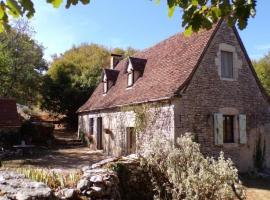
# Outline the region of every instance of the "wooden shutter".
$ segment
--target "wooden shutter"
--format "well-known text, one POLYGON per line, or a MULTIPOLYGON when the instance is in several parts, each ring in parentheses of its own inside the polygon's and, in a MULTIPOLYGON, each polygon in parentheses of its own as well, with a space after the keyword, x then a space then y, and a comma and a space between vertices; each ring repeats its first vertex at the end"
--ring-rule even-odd
POLYGON ((215 145, 222 145, 223 143, 223 114, 219 113, 215 113, 214 116, 214 135, 215 145))
POLYGON ((245 144, 247 143, 247 139, 246 126, 246 115, 244 114, 240 114, 239 117, 239 130, 240 140, 240 144, 245 144))

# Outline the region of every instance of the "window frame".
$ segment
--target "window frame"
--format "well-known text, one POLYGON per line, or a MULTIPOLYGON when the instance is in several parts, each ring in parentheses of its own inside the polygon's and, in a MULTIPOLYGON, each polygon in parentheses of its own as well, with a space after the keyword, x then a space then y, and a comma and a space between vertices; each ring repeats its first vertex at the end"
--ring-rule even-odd
POLYGON ((134 70, 130 71, 132 72, 128 72, 127 77, 127 86, 128 88, 133 86, 134 84, 134 70), (132 77, 130 86, 129 83, 129 78, 130 74, 132 77))
POLYGON ((108 90, 108 83, 109 82, 105 81, 103 83, 103 94, 107 94, 108 90), (106 90, 105 91, 105 89, 106 89, 106 90))
POLYGON ((234 52, 226 50, 221 50, 220 53, 221 54, 220 57, 221 60, 220 59, 221 67, 221 78, 228 79, 233 79, 234 77, 234 52), (229 63, 229 61, 223 62, 222 61, 224 59, 228 59, 228 55, 230 55, 231 59, 229 63), (230 66, 222 65, 224 64, 222 63, 228 63, 232 65, 230 66), (230 74, 227 75, 223 73, 227 71, 232 73, 230 74), (227 67, 228 69, 223 69, 227 67), (228 68, 229 66, 230 68, 228 68), (227 56, 224 56, 225 55, 227 56))
POLYGON ((231 143, 235 143, 235 132, 234 128, 235 124, 234 122, 235 120, 235 116, 233 115, 223 114, 223 142, 224 144, 231 143), (229 129, 231 130, 228 130, 229 129))

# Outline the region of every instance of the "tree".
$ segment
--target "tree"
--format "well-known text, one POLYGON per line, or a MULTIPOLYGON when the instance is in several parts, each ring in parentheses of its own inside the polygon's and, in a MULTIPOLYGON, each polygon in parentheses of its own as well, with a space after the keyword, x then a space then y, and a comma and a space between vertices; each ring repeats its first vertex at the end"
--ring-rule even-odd
POLYGON ((268 54, 259 60, 257 61, 253 61, 253 64, 259 78, 262 84, 269 95, 270 95, 270 62, 270 52, 268 52, 268 54))
POLYGON ((42 78, 42 72, 47 69, 47 64, 43 57, 43 47, 34 40, 33 40, 31 36, 32 32, 26 21, 18 21, 13 28, 6 32, 0 33, 0 96, 9 97, 15 98, 18 102, 24 104, 31 105, 36 103, 38 98, 39 85, 42 78))
MULTIPOLYGON (((57 114, 62 114, 66 116, 69 124, 76 125, 77 119, 76 111, 79 107, 84 104, 93 92, 100 80, 100 77, 103 67, 108 67, 110 62, 110 50, 103 46, 95 44, 82 44, 67 51, 63 54, 59 56, 55 56, 53 61, 48 71, 47 75, 44 76, 44 81, 42 85, 42 97, 41 104, 42 108, 57 114)), ((129 47, 127 51, 118 48, 115 50, 111 50, 115 53, 121 53, 124 55, 137 51, 129 47)))
MULTIPOLYGON (((186 29, 185 34, 190 34, 194 31, 197 32, 200 28, 204 28, 208 29, 221 18, 226 18, 230 26, 237 24, 240 29, 243 29, 247 26, 248 20, 251 16, 254 17, 256 13, 256 0, 211 0, 211 2, 208 0, 167 0, 168 8, 168 15, 172 16, 176 8, 180 8, 182 11, 182 26, 186 29)), ((9 0, 3 1, 0 2, 0 31, 8 27, 9 21, 9 17, 11 16, 16 18, 24 16, 30 18, 34 15, 35 11, 34 7, 33 0, 9 0)), ((65 0, 65 5, 68 9, 71 5, 75 5, 79 3, 85 4, 89 4, 91 0, 65 0)), ((63 2, 63 0, 47 0, 47 2, 52 4, 57 9, 63 2)), ((160 2, 160 0, 155 0, 156 2, 160 2)))

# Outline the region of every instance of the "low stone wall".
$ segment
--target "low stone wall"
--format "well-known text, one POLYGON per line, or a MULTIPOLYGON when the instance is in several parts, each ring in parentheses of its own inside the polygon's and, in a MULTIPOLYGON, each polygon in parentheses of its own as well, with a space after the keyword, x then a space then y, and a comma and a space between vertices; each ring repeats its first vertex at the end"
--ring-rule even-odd
POLYGON ((127 157, 110 158, 89 166, 82 167, 83 174, 81 178, 77 183, 77 188, 63 188, 53 192, 48 186, 43 183, 32 181, 24 177, 26 176, 13 172, 4 170, 0 171, 0 200, 28 200, 32 199, 39 200, 56 199, 69 200, 80 199, 103 200, 139 200, 137 199, 149 200, 153 199, 153 193, 151 179, 148 174, 140 165, 139 159, 134 155, 127 157))
POLYGON ((52 191, 46 184, 39 182, 32 181, 30 180, 25 178, 24 175, 18 174, 18 173, 5 170, 1 170, 3 171, 0 171, 0 200, 28 200, 32 199, 39 200, 48 200, 52 199, 52 191))
POLYGON ((153 192, 152 188, 151 179, 148 174, 140 165, 139 159, 134 155, 126 157, 110 158, 102 161, 91 166, 87 166, 83 168, 83 175, 82 179, 78 183, 77 188, 81 194, 92 198, 90 199, 95 199, 132 200, 136 200, 140 199, 149 200, 153 199, 153 192))

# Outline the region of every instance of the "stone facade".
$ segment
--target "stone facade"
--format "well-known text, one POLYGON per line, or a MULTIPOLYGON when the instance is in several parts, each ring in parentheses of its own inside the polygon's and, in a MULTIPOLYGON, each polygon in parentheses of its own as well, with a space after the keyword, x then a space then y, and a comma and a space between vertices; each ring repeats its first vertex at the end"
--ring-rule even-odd
MULTIPOLYGON (((78 131, 81 131, 91 136, 92 140, 90 145, 91 149, 97 149, 97 137, 98 131, 97 124, 97 120, 100 116, 102 119, 102 145, 105 152, 109 155, 119 156, 120 155, 127 155, 127 128, 132 127, 136 128, 138 124, 136 117, 136 111, 131 107, 127 107, 120 109, 108 110, 100 112, 83 114, 79 116, 79 127, 78 131), (93 131, 94 132, 90 133, 89 124, 90 118, 93 118, 93 131)), ((155 131, 165 135, 172 140, 174 137, 174 124, 173 105, 166 103, 159 103, 148 107, 142 112, 146 112, 147 123, 145 125, 143 133, 136 134, 137 141, 143 140, 143 134, 150 134, 155 131)))
MULTIPOLYGON (((154 110, 153 106, 151 112, 145 113, 157 113, 153 119, 149 121, 154 123, 148 123, 145 130, 149 133, 159 131, 167 135, 170 139, 175 140, 180 135, 186 132, 191 132, 196 134, 196 138, 201 145, 202 152, 210 156, 217 156, 220 151, 224 151, 226 157, 230 157, 241 171, 247 171, 254 168, 253 163, 253 159, 255 144, 260 134, 265 141, 266 147, 266 165, 270 168, 270 125, 270 107, 267 98, 263 93, 257 81, 251 66, 237 35, 233 28, 229 28, 224 21, 209 41, 208 45, 197 67, 190 77, 189 82, 183 89, 172 98, 165 103, 157 104, 159 109, 158 113, 154 110), (234 116, 233 126, 234 138, 234 143, 222 143, 217 145, 214 133, 215 132, 214 113, 234 116), (228 51, 233 53, 233 78, 221 78, 221 51, 228 51), (244 132, 242 129, 243 124, 241 116, 244 116, 244 132)), ((96 119, 101 116, 103 120, 103 149, 110 154, 115 155, 126 154, 127 139, 126 138, 126 127, 136 127, 136 114, 132 111, 124 111, 120 109, 103 109, 98 112, 80 113, 79 120, 79 129, 89 133, 88 124, 89 117, 94 119, 93 138, 93 149, 96 145, 96 119)))
MULTIPOLYGON (((201 145, 204 154, 217 156, 220 151, 224 151, 226 156, 231 158, 242 172, 253 168, 253 164, 254 144, 260 132, 266 140, 266 158, 270 157, 270 127, 269 104, 260 89, 251 70, 248 62, 232 29, 223 24, 217 32, 212 41, 186 90, 182 94, 181 99, 174 99, 175 109, 175 123, 176 137, 180 134, 187 132, 192 132, 197 134, 198 141, 201 145), (239 129, 237 121, 234 128, 235 138, 235 143, 225 143, 219 146, 214 144, 214 124, 213 113, 221 113, 231 115, 245 114, 247 118, 247 144, 239 144, 239 129), (220 77, 220 72, 217 60, 217 54, 220 50, 220 44, 225 44, 232 47, 236 53, 235 58, 237 74, 232 80, 225 80, 220 77)), ((267 158, 267 166, 270 166, 270 160, 267 158)))

